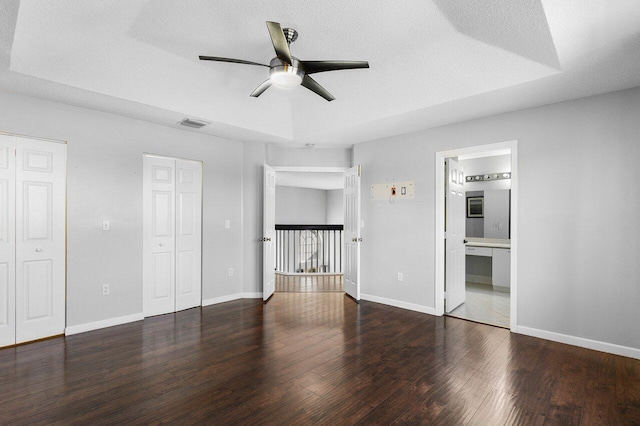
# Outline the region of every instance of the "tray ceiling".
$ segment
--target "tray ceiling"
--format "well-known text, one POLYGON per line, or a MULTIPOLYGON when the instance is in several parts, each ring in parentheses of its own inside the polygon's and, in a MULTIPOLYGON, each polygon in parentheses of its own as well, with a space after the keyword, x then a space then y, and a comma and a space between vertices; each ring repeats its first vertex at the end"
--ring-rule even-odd
POLYGON ((305 2, 244 0, 229 2, 155 0, 97 1, 58 0, 54 1, 8 1, 2 13, 0 83, 2 89, 175 126, 176 122, 187 116, 213 122, 199 131, 239 140, 254 140, 298 146, 306 143, 346 146, 356 142, 487 115, 640 85, 640 3, 636 1, 607 1, 463 0, 404 1, 401 6, 391 1, 343 2, 339 1, 305 2), (268 75, 268 68, 198 61, 198 55, 224 56, 265 63, 275 56, 265 24, 268 19, 298 30, 300 37, 292 46, 293 54, 302 59, 369 60, 371 69, 330 72, 313 76, 337 98, 331 104, 303 88, 269 90, 257 99, 248 96, 268 75))

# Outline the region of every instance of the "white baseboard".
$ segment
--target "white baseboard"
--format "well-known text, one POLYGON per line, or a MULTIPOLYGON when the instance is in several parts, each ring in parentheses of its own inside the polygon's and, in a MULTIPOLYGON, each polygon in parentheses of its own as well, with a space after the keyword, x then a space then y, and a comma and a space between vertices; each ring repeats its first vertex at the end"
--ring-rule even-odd
POLYGON ((467 282, 470 282, 482 284, 492 285, 492 278, 493 277, 480 275, 466 274, 465 278, 467 282))
POLYGON ((628 357, 636 359, 640 359, 640 349, 599 341, 538 329, 522 326, 516 326, 516 332, 518 333, 557 342, 585 348, 614 354, 628 357))
POLYGON ((368 301, 379 303, 400 308, 432 315, 436 315, 435 308, 427 306, 410 303, 371 295, 361 293, 361 299, 368 301))
POLYGON ((237 294, 226 295, 224 296, 207 299, 203 299, 202 302, 202 306, 207 306, 226 302, 235 300, 243 298, 241 293, 235 293, 237 294))
POLYGON ((263 293, 261 292, 247 292, 243 293, 239 293, 241 294, 241 298, 247 298, 249 299, 254 298, 258 298, 262 299, 263 295, 263 293))
POLYGON ((260 292, 253 293, 249 292, 244 293, 237 293, 214 298, 206 299, 202 300, 202 306, 207 306, 231 301, 245 298, 249 299, 254 298, 262 298, 262 293, 260 292))
POLYGON ((66 327, 65 330, 65 335, 72 335, 95 330, 109 327, 128 323, 143 320, 144 318, 143 313, 136 313, 138 314, 133 314, 99 321, 66 327))

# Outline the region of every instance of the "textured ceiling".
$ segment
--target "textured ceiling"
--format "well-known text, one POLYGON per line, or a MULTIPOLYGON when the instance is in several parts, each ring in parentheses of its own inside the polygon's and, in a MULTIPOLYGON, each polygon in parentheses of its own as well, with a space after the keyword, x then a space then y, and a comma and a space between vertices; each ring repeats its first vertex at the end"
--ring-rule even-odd
POLYGON ((299 146, 306 143, 346 146, 356 142, 502 112, 640 85, 640 4, 637 0, 603 1, 476 0, 338 1, 299 2, 244 0, 230 2, 155 0, 84 0, 3 0, 0 16, 0 88, 173 126, 186 115, 213 123, 198 131, 241 140, 255 140, 299 146), (299 30, 299 38, 292 46, 293 54, 301 59, 369 60, 371 69, 320 73, 313 77, 338 99, 329 103, 304 88, 284 89, 271 88, 258 99, 248 96, 269 75, 266 67, 199 61, 197 55, 226 56, 267 64, 274 54, 265 23, 268 19, 299 30))

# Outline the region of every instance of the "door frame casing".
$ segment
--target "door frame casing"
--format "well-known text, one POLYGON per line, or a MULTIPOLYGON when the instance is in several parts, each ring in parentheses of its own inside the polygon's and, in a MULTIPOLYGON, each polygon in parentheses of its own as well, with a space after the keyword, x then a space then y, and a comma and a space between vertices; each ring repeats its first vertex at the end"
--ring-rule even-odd
POLYGON ((510 221, 511 238, 510 248, 511 252, 510 259, 510 330, 516 333, 517 321, 517 279, 518 201, 517 140, 508 141, 435 152, 435 237, 434 241, 435 247, 435 315, 440 316, 444 315, 445 269, 445 233, 444 229, 445 223, 445 158, 465 155, 486 153, 499 150, 510 149, 511 153, 511 208, 510 221))
MULTIPOLYGON (((270 166, 274 171, 276 175, 276 189, 277 187, 277 178, 278 172, 294 172, 325 173, 329 172, 334 173, 344 173, 350 169, 350 167, 330 166, 272 166, 267 163, 265 164, 270 166)), ((263 236, 266 235, 264 228, 262 231, 263 236)), ((263 279, 262 287, 264 290, 264 277, 263 279)), ((341 250, 342 252, 341 256, 344 256, 344 250, 341 250)), ((344 264, 344 258, 341 258, 342 264, 344 264)), ((275 202, 277 203, 277 199, 275 202)), ((263 190, 264 193, 264 187, 263 190)))

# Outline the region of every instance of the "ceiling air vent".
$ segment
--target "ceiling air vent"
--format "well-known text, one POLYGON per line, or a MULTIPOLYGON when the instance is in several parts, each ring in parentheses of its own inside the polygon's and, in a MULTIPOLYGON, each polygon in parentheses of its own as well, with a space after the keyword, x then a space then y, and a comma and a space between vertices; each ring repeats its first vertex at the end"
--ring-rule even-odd
POLYGON ((187 118, 186 118, 179 122, 181 125, 193 128, 201 128, 211 123, 209 122, 187 118))

